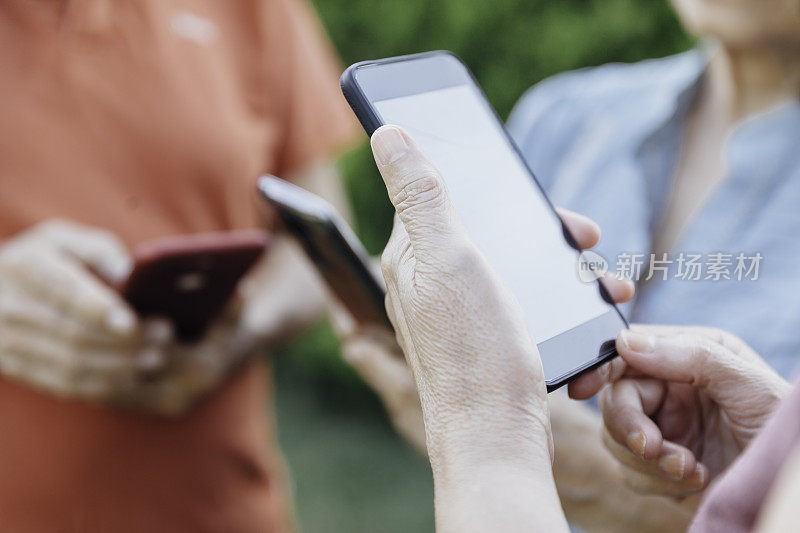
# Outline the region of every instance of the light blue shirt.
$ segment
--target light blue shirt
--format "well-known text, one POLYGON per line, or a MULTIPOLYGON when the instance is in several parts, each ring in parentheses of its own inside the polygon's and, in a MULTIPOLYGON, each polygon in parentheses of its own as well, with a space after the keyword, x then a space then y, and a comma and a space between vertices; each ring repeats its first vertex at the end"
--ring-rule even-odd
MULTIPOLYGON (((614 64, 562 74, 543 81, 522 96, 509 121, 509 128, 528 162, 554 203, 590 216, 602 226, 603 237, 597 251, 608 260, 613 270, 619 254, 647 254, 643 271, 647 269, 652 235, 658 226, 667 203, 677 166, 687 112, 697 95, 708 64, 703 53, 697 50, 676 56, 633 64, 614 64)), ((732 254, 731 280, 702 279, 695 281, 676 278, 677 264, 669 265, 669 279, 646 284, 633 303, 622 308, 632 322, 714 326, 733 332, 747 342, 784 377, 790 377, 800 356, 800 149, 800 102, 792 101, 740 123, 726 141, 727 175, 688 225, 670 255, 674 261, 679 252, 710 254, 719 252, 732 254), (760 252, 758 280, 752 274, 739 282, 733 274, 739 252, 751 257, 760 252)))

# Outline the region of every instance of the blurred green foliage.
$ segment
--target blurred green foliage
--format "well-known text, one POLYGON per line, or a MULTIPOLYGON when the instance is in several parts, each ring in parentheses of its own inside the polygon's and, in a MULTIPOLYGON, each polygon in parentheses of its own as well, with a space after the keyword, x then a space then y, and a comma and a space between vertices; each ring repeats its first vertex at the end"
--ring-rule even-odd
MULTIPOLYGON (((500 115, 506 117, 524 91, 543 78, 562 71, 616 61, 628 62, 671 54, 688 49, 693 43, 683 32, 666 0, 312 0, 344 63, 444 48, 457 53, 469 65, 500 115)), ((377 400, 340 359, 337 343, 329 327, 323 324, 277 357, 277 398, 280 438, 293 474, 298 516, 305 532, 432 531, 432 488, 428 465, 394 435, 377 400)), ((342 158, 340 165, 355 212, 356 231, 372 253, 381 252, 391 228, 391 209, 366 143, 342 158)))

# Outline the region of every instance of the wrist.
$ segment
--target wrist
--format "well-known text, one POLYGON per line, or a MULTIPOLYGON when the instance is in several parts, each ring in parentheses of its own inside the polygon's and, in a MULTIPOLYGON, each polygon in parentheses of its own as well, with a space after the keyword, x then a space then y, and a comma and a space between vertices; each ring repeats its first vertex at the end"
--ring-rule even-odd
MULTIPOLYGON (((529 470, 540 471, 544 468, 550 472, 552 461, 552 439, 546 409, 541 418, 526 412, 518 417, 496 418, 490 419, 465 412, 462 416, 440 417, 446 419, 447 423, 443 425, 426 424, 428 452, 434 475, 444 480, 457 479, 463 472, 485 471, 488 465, 496 465, 505 468, 517 468, 521 471, 529 470)), ((426 415, 426 422, 432 418, 426 415)))
POLYGON ((551 467, 549 450, 544 446, 539 445, 524 449, 511 456, 504 454, 497 456, 487 454, 481 459, 471 456, 460 455, 441 462, 434 470, 435 503, 437 531, 451 532, 499 530, 512 532, 529 531, 533 524, 538 524, 548 531, 566 530, 551 467))

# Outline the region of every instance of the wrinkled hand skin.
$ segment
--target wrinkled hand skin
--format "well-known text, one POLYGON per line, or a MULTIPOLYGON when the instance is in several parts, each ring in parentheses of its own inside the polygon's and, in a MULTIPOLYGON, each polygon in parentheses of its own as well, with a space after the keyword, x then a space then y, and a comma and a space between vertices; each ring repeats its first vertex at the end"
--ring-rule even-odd
MULTIPOLYGON (((382 258, 382 269, 388 288, 387 309, 397 332, 397 337, 413 373, 424 412, 431 462, 439 461, 437 454, 448 446, 451 435, 470 441, 475 431, 510 437, 512 446, 530 430, 527 438, 545 437, 548 449, 551 445, 544 379, 536 348, 519 305, 488 264, 484 256, 469 239, 448 202, 443 183, 434 177, 423 174, 389 190, 397 215, 393 232, 382 258), (416 217, 415 210, 422 208, 438 212, 440 216, 416 217), (408 231, 418 237, 412 246, 408 231)), ((382 172, 402 174, 417 152, 412 152, 382 167, 382 172)), ((471 453, 467 448, 458 453, 471 453)))
MULTIPOLYGON (((427 454, 421 406, 414 381, 393 333, 378 327, 358 324, 340 307, 334 306, 330 313, 335 327, 342 341, 342 351, 345 358, 380 396, 398 432, 420 453, 427 454)), ((588 249, 596 245, 600 237, 600 228, 587 217, 557 207, 559 215, 581 249, 588 249)), ((610 295, 618 303, 624 303, 633 297, 634 287, 631 282, 608 276, 603 281, 610 295)), ((568 407, 563 401, 558 404, 560 420, 571 416, 572 412, 569 407, 578 407, 573 401, 568 407)), ((587 425, 583 422, 577 426, 581 431, 576 433, 572 427, 568 432, 577 434, 579 443, 586 444, 586 436, 582 434, 587 425)), ((553 425, 554 432, 560 426, 553 425)))
MULTIPOLYGON (((467 439, 480 423, 481 431, 521 438, 525 429, 535 428, 546 436, 548 448, 552 455, 544 381, 536 349, 521 311, 504 286, 500 285, 483 257, 473 245, 463 242, 451 246, 441 259, 424 262, 414 259, 408 241, 401 235, 384 255, 384 273, 389 285, 388 308, 398 331, 398 338, 414 374, 424 411, 432 462, 437 460, 436 451, 447 445, 449 435, 460 434, 467 439)), ((424 190, 418 194, 437 194, 436 190, 424 190)))
MULTIPOLYGON (((789 391, 789 384, 781 378, 745 343, 731 334, 717 329, 693 327, 634 326, 632 331, 623 332, 616 342, 620 358, 573 383, 569 391, 573 397, 583 397, 603 386, 600 402, 605 424, 604 443, 620 464, 625 481, 633 488, 645 494, 659 494, 681 498, 701 492, 712 479, 730 465, 763 426, 789 391)), ((687 504, 696 506, 699 498, 691 498, 687 504)))
POLYGON ((110 285, 122 281, 131 268, 131 258, 122 243, 110 232, 66 221, 50 220, 35 226, 0 245, 0 371, 5 377, 53 395, 168 415, 179 415, 205 394, 215 388, 252 353, 263 339, 264 332, 253 327, 252 320, 244 320, 248 307, 245 293, 240 296, 201 340, 193 345, 183 345, 175 341, 169 323, 163 320, 140 320, 110 285))
POLYGON ((528 531, 537 519, 544 531, 567 528, 556 497, 551 468, 552 448, 545 383, 539 355, 520 306, 467 234, 454 209, 441 176, 412 139, 398 127, 384 126, 372 136, 373 151, 396 212, 394 228, 381 262, 387 285, 387 310, 413 376, 420 397, 426 432, 427 448, 435 481, 437 531, 485 531, 487 527, 505 531, 528 531))

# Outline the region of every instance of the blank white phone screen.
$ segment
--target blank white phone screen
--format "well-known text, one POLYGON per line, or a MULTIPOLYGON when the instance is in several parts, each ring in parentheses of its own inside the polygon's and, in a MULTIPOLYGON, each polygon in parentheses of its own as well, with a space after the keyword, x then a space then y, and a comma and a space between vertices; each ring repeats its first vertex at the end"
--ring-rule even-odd
POLYGON ((401 126, 415 138, 443 175, 453 202, 471 237, 483 251, 517 298, 527 317, 536 342, 541 343, 612 310, 600 295, 597 283, 583 283, 578 276, 578 253, 568 245, 563 236, 561 225, 526 168, 510 145, 488 104, 476 88, 470 85, 460 85, 434 91, 373 102, 383 122, 401 126))

